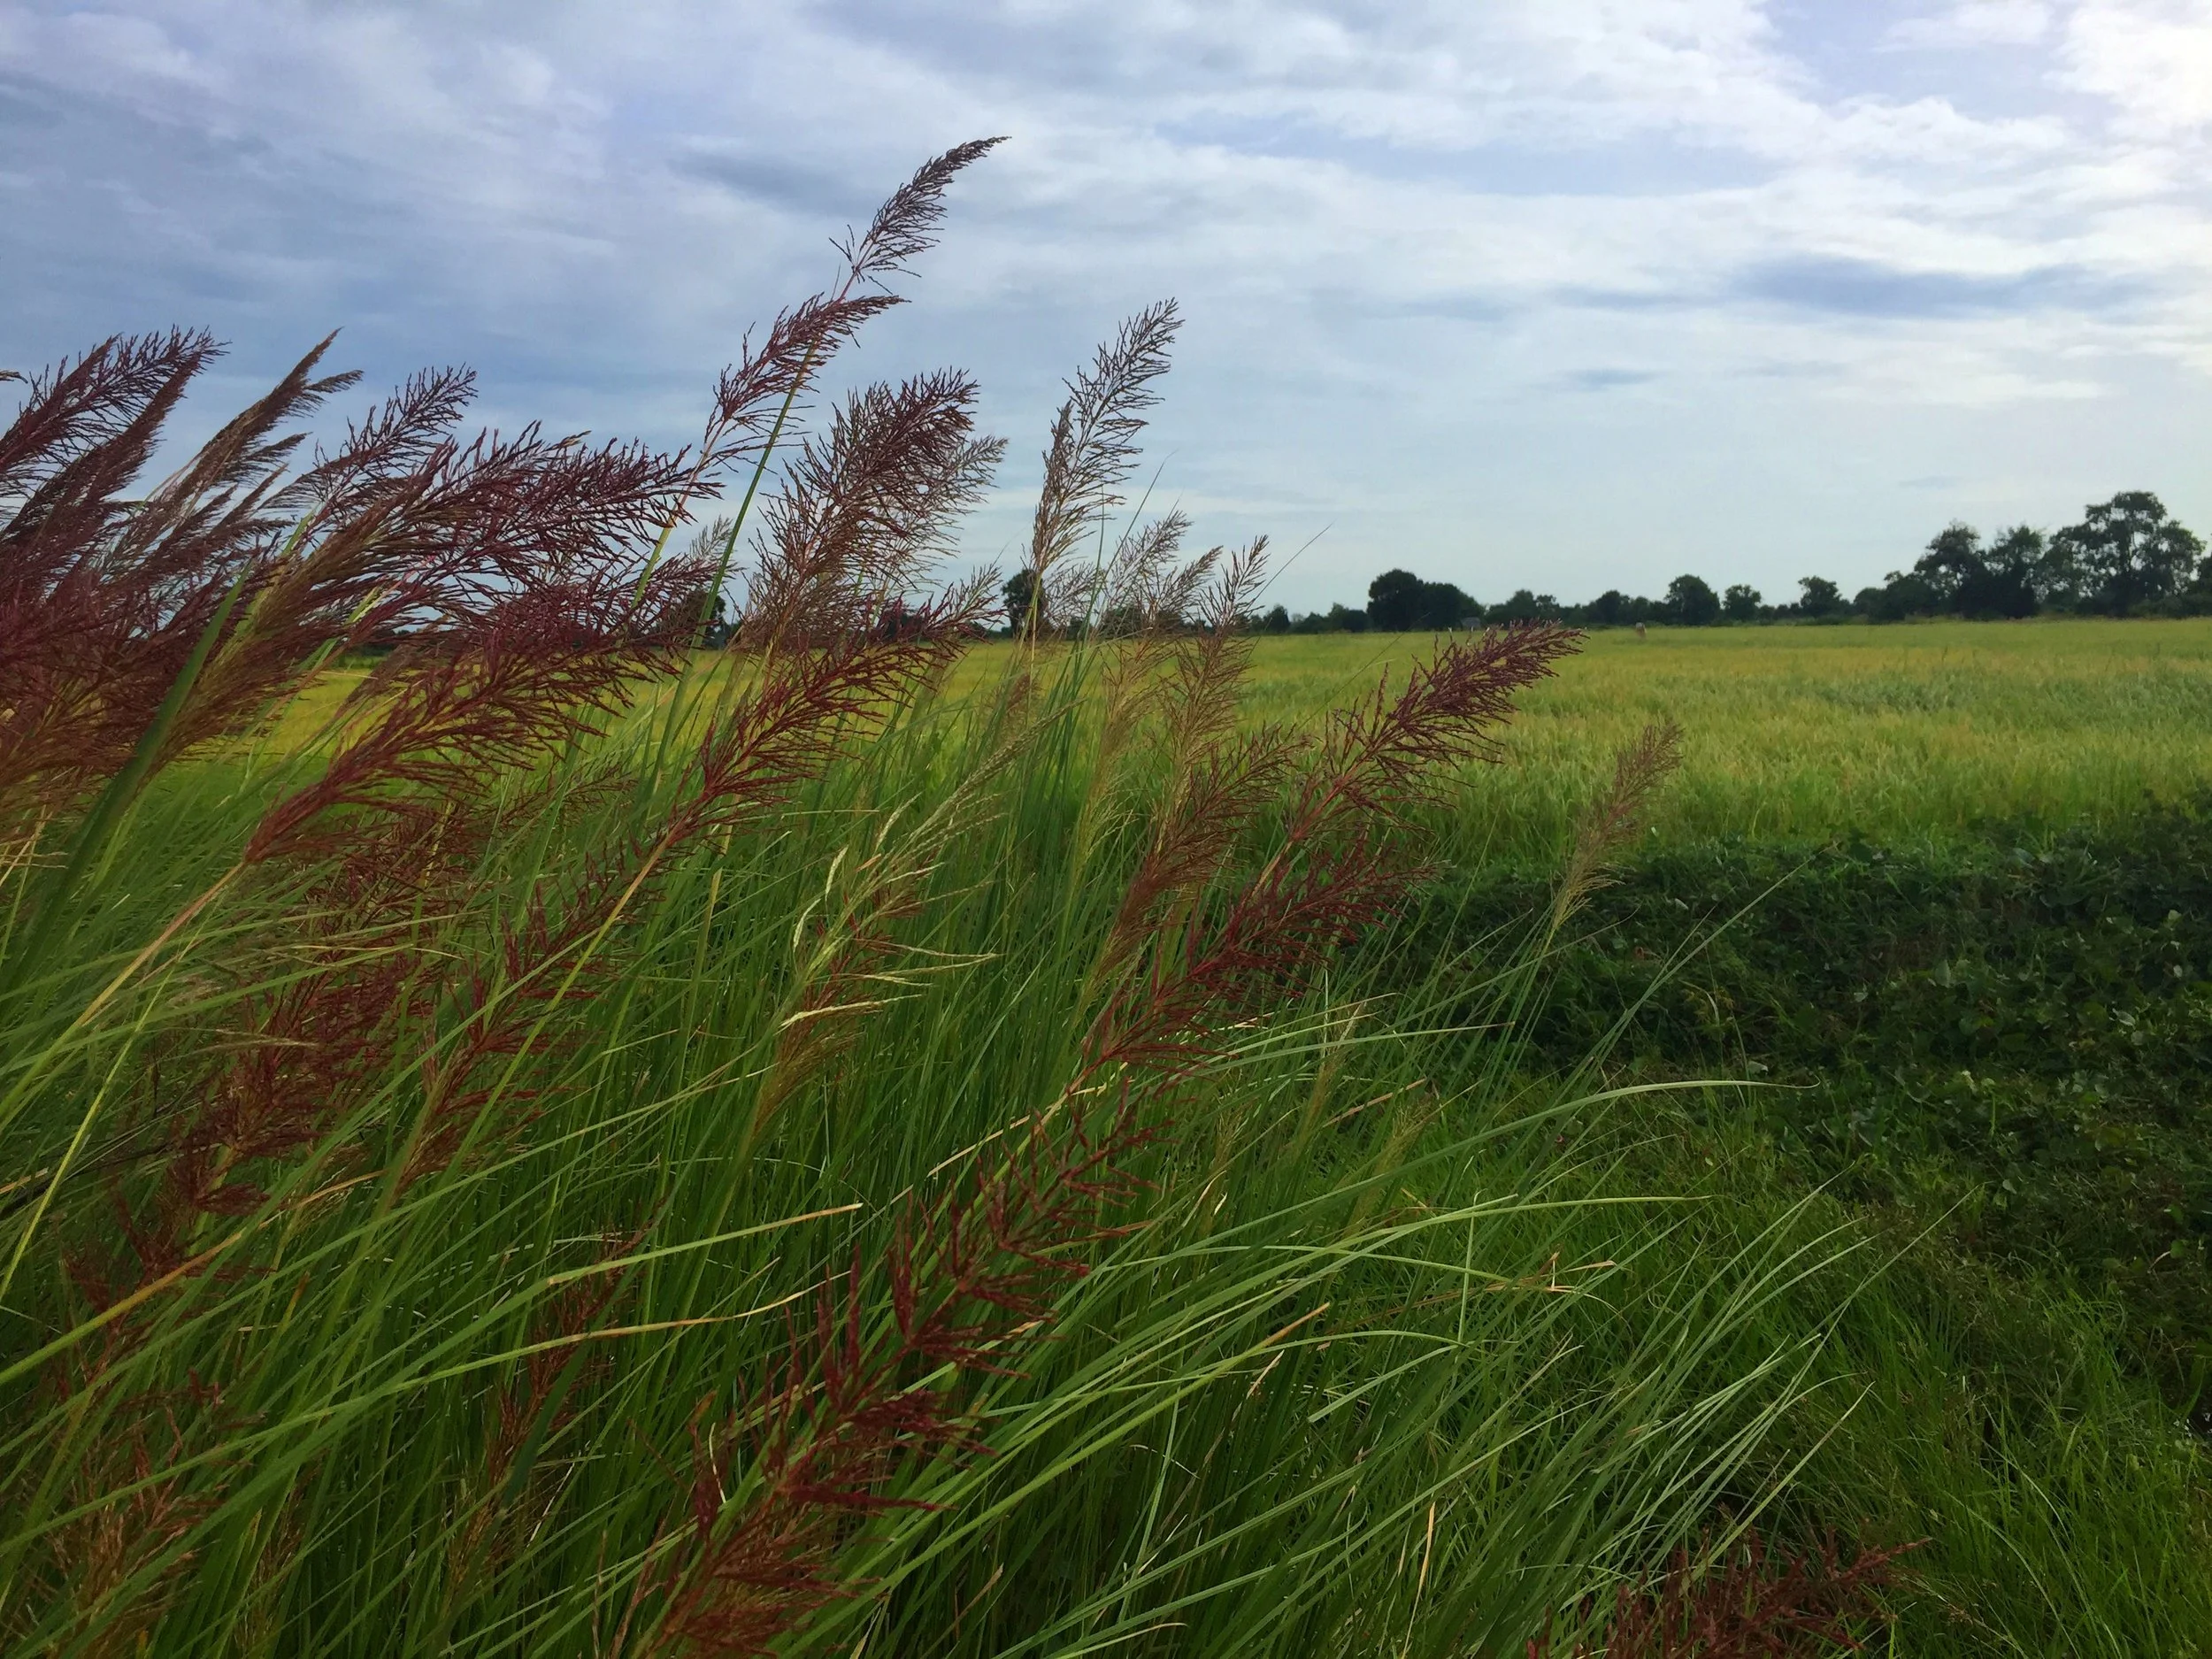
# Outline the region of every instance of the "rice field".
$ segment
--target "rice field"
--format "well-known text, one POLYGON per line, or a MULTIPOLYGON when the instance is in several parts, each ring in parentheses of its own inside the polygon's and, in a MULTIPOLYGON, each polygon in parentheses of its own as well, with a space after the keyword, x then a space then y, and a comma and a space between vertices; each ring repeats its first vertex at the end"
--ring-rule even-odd
MULTIPOLYGON (((1503 742, 1507 767, 1477 774, 1461 806, 1468 856, 1543 860, 1558 853, 1572 818, 1624 745, 1649 721, 1671 718, 1683 728, 1684 766, 1654 815, 1658 834, 1674 840, 1728 835, 1801 841, 1859 835, 1876 841, 1949 834, 1993 818, 2061 825, 2121 819, 2151 798, 2171 802, 2212 785, 2212 620, 2060 619, 2021 623, 1663 629, 1593 633, 1553 679, 1532 688, 1503 742)), ((1243 708, 1247 718, 1304 722, 1427 653, 1425 636, 1341 634, 1260 640, 1243 708)), ((979 647, 961 671, 962 683, 987 684, 1011 648, 979 647)))
MULTIPOLYGON (((2048 618, 2027 622, 1678 629, 1599 631, 1524 698, 1520 716, 1501 740, 1506 765, 1474 772, 1457 809, 1467 857, 1541 862, 1560 853, 1573 819, 1623 746, 1652 720, 1673 719, 1683 729, 1683 768, 1653 813, 1653 831, 1668 841, 1726 836, 1800 841, 1859 836, 1878 842, 1952 834, 1995 819, 2055 826, 2121 821, 2149 803, 2182 801, 2212 786, 2212 620, 2048 618)), ((1341 634, 1258 639, 1240 708, 1243 719, 1305 725, 1432 652, 1427 636, 1341 634)), ((280 750, 312 734, 358 681, 357 672, 333 674, 285 715, 264 748, 280 750)), ((947 684, 953 703, 997 686, 1018 657, 1018 648, 998 641, 972 646, 947 684)))

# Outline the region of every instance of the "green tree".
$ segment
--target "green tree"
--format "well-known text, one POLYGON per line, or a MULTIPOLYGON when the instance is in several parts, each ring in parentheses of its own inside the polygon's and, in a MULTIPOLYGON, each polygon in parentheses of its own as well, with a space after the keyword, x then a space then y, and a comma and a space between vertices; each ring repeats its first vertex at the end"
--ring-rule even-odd
POLYGON ((1402 632, 1422 630, 1440 632, 1455 628, 1469 617, 1479 618, 1483 608, 1453 583, 1425 581, 1404 569, 1393 569, 1376 578, 1370 587, 1366 611, 1367 625, 1377 631, 1402 632))
POLYGON ((2034 583, 2034 572, 2046 547, 2042 533, 2022 524, 2001 534, 1984 557, 1985 573, 1978 581, 1962 586, 1958 595, 1958 607, 1968 617, 2031 617, 2040 608, 2034 583))
POLYGON ((1929 541, 1925 554, 1915 563, 1914 571, 1927 585, 1939 610, 1955 610, 1960 591, 1985 580, 1989 572, 1982 555, 1980 532, 1962 521, 1955 520, 1929 541))
POLYGON ((1847 611, 1850 607, 1837 584, 1828 579, 1816 575, 1799 579, 1801 594, 1795 608, 1799 615, 1809 618, 1822 618, 1847 611))
POLYGON ((1746 584, 1740 583, 1729 586, 1722 599, 1722 612, 1730 621, 1743 622, 1756 620, 1763 597, 1758 590, 1746 584))
POLYGON ((1676 578, 1669 586, 1663 602, 1668 618, 1679 626, 1709 626, 1719 618, 1721 600, 1709 585, 1695 575, 1686 573, 1676 578))
POLYGON ((1492 620, 1509 622, 1561 619, 1563 609, 1554 595, 1537 594, 1525 588, 1515 592, 1505 601, 1490 611, 1489 615, 1492 620))
POLYGON ((1432 631, 1442 632, 1455 628, 1470 619, 1480 620, 1484 608, 1455 585, 1448 582, 1423 582, 1421 595, 1420 626, 1432 631))
POLYGON ((2190 586, 2205 555, 2205 542, 2171 517, 2157 496, 2148 491, 2131 491, 2085 508, 2084 521, 2062 530, 2054 537, 2045 560, 2047 583, 2076 605, 2116 614, 2173 596, 2190 586))
POLYGON ((1409 632, 1421 626, 1422 591, 1425 585, 1416 574, 1402 569, 1390 569, 1376 578, 1370 584, 1366 613, 1370 626, 1380 632, 1409 632))
POLYGON ((1002 586, 1010 633, 1016 635, 1023 634, 1031 625, 1036 604, 1037 583, 1033 571, 1025 568, 1014 572, 1002 586))
POLYGON ((2033 562, 2042 545, 2040 534, 2023 526, 2005 534, 1997 544, 1985 549, 1978 529, 1955 520, 1932 539, 1909 577, 1892 576, 1893 584, 1916 579, 1925 588, 1925 606, 1908 597, 1899 600, 1906 608, 1955 613, 1971 618, 2016 617, 2034 614, 2039 605, 2031 578, 2033 562))
POLYGON ((1890 572, 1884 588, 1863 589, 1855 602, 1856 608, 1877 622, 1895 622, 1912 616, 1932 615, 1947 607, 1947 603, 1925 577, 1916 572, 1890 572))

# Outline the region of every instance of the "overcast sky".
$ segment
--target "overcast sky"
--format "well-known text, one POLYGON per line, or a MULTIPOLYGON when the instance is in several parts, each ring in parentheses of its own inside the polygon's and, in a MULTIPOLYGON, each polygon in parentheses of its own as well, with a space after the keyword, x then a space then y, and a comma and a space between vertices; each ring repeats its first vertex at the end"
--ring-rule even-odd
POLYGON ((1394 564, 1494 600, 1524 585, 1576 600, 1610 586, 1655 592, 1684 569, 1786 598, 1810 571, 1856 588, 1903 564, 1948 519, 2058 526, 2116 489, 2150 488, 2202 533, 2212 514, 2212 0, 199 0, 87 6, 0 2, 0 365, 29 369, 118 330, 204 324, 234 346, 196 412, 207 424, 334 325, 342 358, 383 386, 419 364, 467 361, 482 373, 484 418, 684 442, 743 328, 828 277, 827 242, 932 151, 988 133, 1011 141, 956 185, 945 242, 847 366, 872 379, 955 362, 983 380, 987 425, 1013 441, 998 500, 970 528, 976 556, 1012 555, 1060 380, 1126 311, 1172 294, 1189 318, 1149 448, 1161 503, 1180 502, 1209 541, 1268 531, 1284 553, 1312 542, 1276 588, 1293 609, 1362 599, 1369 579, 1394 564))

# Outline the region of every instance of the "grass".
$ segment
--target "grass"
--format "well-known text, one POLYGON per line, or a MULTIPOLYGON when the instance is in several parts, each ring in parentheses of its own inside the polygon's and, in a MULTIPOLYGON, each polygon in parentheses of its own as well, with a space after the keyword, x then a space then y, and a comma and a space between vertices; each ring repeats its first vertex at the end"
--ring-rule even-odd
MULTIPOLYGON (((2212 785, 2212 620, 2047 619, 2017 623, 1655 629, 1641 640, 1625 629, 1593 634, 1555 679, 1531 689, 1504 743, 1507 768, 1485 773, 1458 806, 1467 859, 1543 865, 1561 856, 1574 819, 1624 745, 1651 719, 1673 718, 1684 730, 1683 772, 1653 813, 1652 828, 1669 841, 1738 835, 1791 843, 1856 835, 1881 843, 1961 836, 1995 821, 2050 826, 2124 823, 2150 801, 2182 801, 2212 785)), ((1256 641, 1243 718, 1307 725, 1431 649, 1426 636, 1336 634, 1256 641)), ((339 672, 288 710, 272 742, 280 748, 311 735, 357 680, 339 672)), ((987 642, 967 653, 948 688, 953 699, 987 693, 1005 674, 1016 648, 987 642)))
MULTIPOLYGON (((17 1642, 69 1649, 149 1627, 164 1652, 300 1643, 319 1652, 581 1647, 611 1635, 634 1597, 660 1619, 631 1641, 678 1647, 660 1578, 687 1514, 698 1430, 741 1447, 729 1502, 741 1517, 778 1367, 807 1360, 803 1333, 826 1274, 895 1249, 902 1192, 951 1193, 978 1154, 1082 1072, 1069 1011, 1116 892, 1069 862, 1087 760, 1048 745, 980 796, 951 781, 1003 736, 918 719, 816 785, 803 808, 686 862, 623 941, 621 978, 554 1017, 572 1028, 532 1064, 529 1131, 406 1187, 345 1171, 396 1157, 424 1123, 420 1064, 409 1046, 378 1053, 352 1121, 183 1240, 229 1270, 190 1274, 116 1346, 87 1282, 113 1266, 100 1186, 63 1194, 14 1306, 10 1621, 17 1642), (921 844, 930 898, 901 947, 921 958, 827 1071, 788 1096, 772 1133, 746 1133, 781 1049, 795 934, 829 879, 921 844), (553 1293, 563 1282, 619 1284, 621 1299, 579 1313, 553 1293), (550 1341, 564 1364, 534 1371, 533 1346, 550 1341)), ((959 1649, 996 1653, 1175 1631, 1179 1650, 1363 1649, 1402 1628, 1424 1646, 1521 1638, 1631 1558, 1682 1535, 1807 1385, 1802 1344, 1740 1355, 1746 1324, 1793 1278, 1834 1271, 1849 1242, 1790 1212, 1739 1239, 1694 1225, 1713 1251, 1632 1282, 1620 1264, 1683 1233, 1665 1206, 1617 1210, 1592 1171, 1556 1153, 1527 1112, 1470 1112, 1463 1086, 1406 1074, 1407 1054, 1352 1039, 1332 997, 1256 1027, 1186 1083, 1119 1200, 1091 1271, 1048 1297, 1055 1339, 972 1385, 970 1454, 872 1463, 869 1485, 911 1502, 841 1541, 838 1577, 881 1587, 818 1610, 818 1632, 960 1628, 959 1649), (1417 1518, 1438 1563, 1425 1601, 1402 1565, 1417 1518)), ((118 1020, 17 1049, 16 1082, 54 1077, 21 1118, 22 1144, 53 1148, 96 1113, 95 1164, 115 1168, 160 1120, 162 1094, 127 1079, 180 1066, 284 979, 283 954, 226 969, 220 937, 195 939, 118 1020)), ((144 812, 87 910, 98 927, 77 941, 95 979, 174 902, 165 896, 243 834, 257 804, 188 770, 144 812)), ((575 855, 536 843, 499 889, 521 895, 575 855)), ((499 934, 495 912, 439 927, 449 960, 499 934)), ((875 1328, 890 1287, 869 1272, 855 1314, 875 1328)), ((248 905, 221 925, 252 933, 283 916, 248 905)), ((622 770, 652 776, 642 737, 622 770)))
MULTIPOLYGON (((1540 910, 1580 804, 1597 790, 1612 752, 1654 717, 1681 723, 1687 764, 1654 808, 1639 858, 1599 903, 1591 941, 1559 959, 1537 1041, 1552 1063, 1569 1066, 1604 1040, 1624 1007, 1641 1008, 1624 1049, 1648 1076, 1700 1077, 1754 1068, 1800 1087, 1752 1105, 1813 1179, 1846 1180, 1860 1197, 1925 1217, 1961 1217, 1950 1236, 2023 1271, 2048 1271, 2127 1310, 2130 1351, 2182 1409, 2198 1409, 2212 1370, 2212 1173, 2195 1105, 2208 1066, 2199 1003, 2212 968, 2200 882, 2206 840, 2187 804, 2212 784, 2212 747, 2202 741, 2212 624, 2067 620, 2005 625, 1743 628, 1602 634, 1537 687, 1503 741, 1508 764, 1471 773, 1444 827, 1467 941, 1540 910), (1759 918, 1676 963, 1678 948, 1748 907, 1759 918)), ((1243 716, 1302 724, 1429 645, 1410 635, 1258 641, 1243 716)), ((994 644, 964 657, 949 691, 952 700, 990 695, 1015 657, 994 644)))
MULTIPOLYGON (((1551 858, 1616 749, 1652 718, 1672 718, 1684 728, 1685 765, 1654 819, 1663 839, 1688 840, 1732 834, 1796 841, 1855 833, 1881 842, 1956 834, 1983 821, 2031 819, 2051 825, 2124 820, 2149 796, 2173 801, 2212 784, 2212 623, 2052 619, 2024 623, 1756 627, 1598 632, 1558 679, 1533 690, 1507 743, 1513 764, 1467 803, 1471 848, 1508 860, 1551 858)), ((1420 644, 1414 636, 1337 635, 1263 641, 1256 662, 1254 713, 1294 718, 1308 713, 1420 644)))
MULTIPOLYGON (((811 1643, 891 1652, 1512 1652, 1713 1526, 1753 1517, 1786 1544, 1836 1525, 1869 1545, 1928 1539, 1890 1601, 1901 1652, 2191 1653, 2212 1621, 2200 1470, 2155 1396, 2119 1365, 2101 1312, 1914 1247, 1815 1192, 1767 1141, 1685 1099, 1544 1081, 1514 1045, 1479 1033, 1525 995, 1525 968, 1502 941, 1378 980, 1387 931, 1162 1095, 1082 1276, 1047 1286, 1050 1340, 1009 1348, 1004 1371, 938 1370, 972 1448, 872 1463, 869 1490, 916 1507, 862 1509, 834 1529, 837 1593, 807 1617, 811 1643)), ((660 1623, 700 1469, 718 1469, 724 1529, 761 1502, 762 1417, 823 1293, 856 1260, 863 1328, 884 1332, 903 1194, 943 1194, 1082 1067, 1070 1010, 1131 871, 1151 764, 1133 754, 1134 796, 1087 853, 1079 825, 1097 790, 1087 659, 1069 657, 1009 764, 998 703, 968 694, 926 706, 818 779, 792 809, 687 856, 615 941, 619 972, 546 1015, 564 1034, 527 1062, 527 1124, 404 1191, 373 1176, 420 1116, 423 1075, 409 1047, 378 1060, 356 1115, 241 1216, 199 1224, 227 1271, 194 1275, 112 1348, 77 1287, 113 1224, 101 1182, 65 1190, 11 1299, 9 1627, 18 1646, 89 1651, 146 1628, 159 1652, 712 1650, 660 1623), (859 870, 909 853, 928 872, 896 934, 903 963, 836 1053, 750 1133, 814 916, 850 913, 859 870), (597 1281, 616 1293, 595 1307, 562 1294, 597 1281)), ((66 1042, 19 1029, 10 1077, 45 1069, 16 1139, 19 1170, 47 1169, 88 1109, 110 1168, 158 1120, 163 1078, 296 973, 280 942, 235 953, 286 914, 273 893, 212 921, 118 1015, 66 1042)), ((95 980, 219 864, 287 777, 215 765, 174 772, 129 826, 72 947, 95 980)), ((501 852, 487 908, 437 929, 449 960, 476 959, 537 884, 667 810, 649 723, 602 756, 643 787, 501 852)))
POLYGON ((138 488, 165 416, 216 348, 188 332, 113 341, 31 381, 0 457, 0 1637, 9 1655, 1594 1655, 1816 1653, 2204 1655, 2212 1619, 2212 1520, 2188 1362, 2206 1285, 2161 1266, 2203 1228, 2186 1096, 2205 1072, 2201 828, 2203 625, 1745 631, 1571 641, 1543 626, 1475 639, 1243 642, 1263 549, 1183 560, 1179 514, 1132 530, 1095 592, 1073 567, 1125 485, 1179 316, 1148 307, 1069 382, 1029 547, 1033 629, 1094 605, 1136 630, 1120 644, 966 647, 996 596, 933 566, 1003 449, 974 431, 975 385, 950 371, 854 393, 801 441, 787 428, 829 357, 886 305, 985 140, 933 160, 843 243, 839 280, 746 342, 689 452, 460 436, 466 375, 419 376, 297 477, 286 430, 346 384, 309 357, 163 485, 138 488), (726 657, 691 649, 741 545, 746 613, 726 657), (2078 1259, 2108 1241, 2166 1250, 2139 1283, 2078 1259), (368 696, 347 655, 404 640, 368 696), (2116 1194, 2117 1231, 2063 1225, 2116 1194), (1747 949, 1710 926, 1753 903, 1747 949))

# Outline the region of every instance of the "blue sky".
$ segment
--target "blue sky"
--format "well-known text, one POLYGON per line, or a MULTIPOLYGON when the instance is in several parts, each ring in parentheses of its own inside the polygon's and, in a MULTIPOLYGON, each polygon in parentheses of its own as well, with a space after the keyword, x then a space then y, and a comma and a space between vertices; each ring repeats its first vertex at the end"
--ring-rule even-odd
POLYGON ((1398 564, 1493 600, 1522 585, 1577 599, 1613 586, 1655 592, 1684 569, 1786 598, 1811 571, 1855 588, 1906 563, 1946 520, 2057 525, 2120 488, 2151 488, 2202 533, 2212 519, 2212 0, 631 0, 199 1, 103 6, 0 4, 0 365, 30 368, 116 330, 202 323, 234 344, 196 413, 206 424, 334 325, 342 358, 383 385, 421 364, 468 361, 483 375, 485 418, 683 442, 742 330, 828 275, 827 239, 934 150, 985 133, 1012 141, 958 185, 945 243, 846 368, 874 379, 955 362, 981 377, 987 424, 1013 442, 998 497, 969 529, 975 557, 1012 556, 1060 380, 1123 313, 1173 294, 1189 319, 1149 448, 1160 502, 1180 502, 1210 541, 1267 531, 1285 553, 1311 543, 1277 584, 1294 610, 1360 596, 1372 574, 1398 564))

